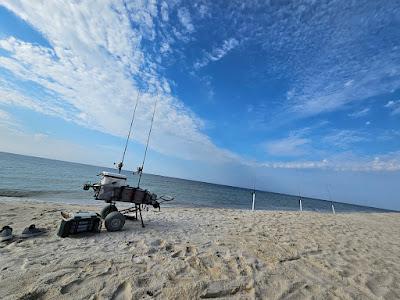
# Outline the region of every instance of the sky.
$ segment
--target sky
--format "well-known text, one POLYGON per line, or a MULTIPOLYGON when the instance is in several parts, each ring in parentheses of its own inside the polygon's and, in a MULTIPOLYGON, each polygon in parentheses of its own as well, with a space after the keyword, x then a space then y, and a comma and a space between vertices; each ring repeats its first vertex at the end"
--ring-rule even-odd
POLYGON ((163 175, 259 189, 352 203, 400 210, 400 54, 400 1, 316 1, 312 0, 284 1, 37 1, 0 0, 0 151, 10 152, 106 166, 120 161, 134 106, 138 104, 124 168, 133 170, 141 163, 153 109, 157 102, 155 119, 145 171, 163 175))

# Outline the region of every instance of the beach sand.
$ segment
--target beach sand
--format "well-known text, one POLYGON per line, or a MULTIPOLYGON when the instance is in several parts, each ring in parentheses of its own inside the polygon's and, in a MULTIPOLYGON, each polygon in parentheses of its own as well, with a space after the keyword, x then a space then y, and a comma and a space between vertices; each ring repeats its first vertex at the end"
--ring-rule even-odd
POLYGON ((292 212, 252 211, 200 208, 162 208, 161 212, 151 210, 143 214, 146 227, 142 228, 139 221, 127 221, 122 232, 109 233, 103 229, 101 233, 61 239, 56 234, 60 221, 60 211, 99 210, 98 206, 75 206, 71 205, 1 201, 0 226, 11 225, 16 235, 20 234, 25 227, 33 223, 48 230, 48 235, 24 240, 16 238, 12 242, 0 243, 0 299, 188 299, 211 298, 248 299, 400 299, 400 213, 372 213, 326 214, 311 212, 292 212))

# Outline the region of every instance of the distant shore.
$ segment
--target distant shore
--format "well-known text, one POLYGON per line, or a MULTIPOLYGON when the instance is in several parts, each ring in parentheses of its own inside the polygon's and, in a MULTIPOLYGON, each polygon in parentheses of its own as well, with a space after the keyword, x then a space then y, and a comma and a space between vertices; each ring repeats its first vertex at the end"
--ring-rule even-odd
POLYGON ((49 232, 45 236, 23 240, 17 238, 9 243, 0 243, 0 299, 28 298, 59 299, 94 299, 98 298, 131 299, 143 298, 174 299, 229 297, 235 299, 251 299, 308 298, 312 296, 323 300, 330 297, 347 298, 371 298, 400 299, 400 213, 367 213, 325 214, 313 212, 251 211, 234 209, 190 208, 162 208, 161 212, 151 210, 143 214, 146 227, 142 228, 137 221, 127 221, 122 232, 109 233, 103 229, 101 233, 62 239, 56 235, 60 220, 60 210, 99 210, 99 205, 83 206, 63 204, 0 200, 0 226, 11 225, 16 235, 20 234, 25 226, 32 224, 47 228, 49 232))

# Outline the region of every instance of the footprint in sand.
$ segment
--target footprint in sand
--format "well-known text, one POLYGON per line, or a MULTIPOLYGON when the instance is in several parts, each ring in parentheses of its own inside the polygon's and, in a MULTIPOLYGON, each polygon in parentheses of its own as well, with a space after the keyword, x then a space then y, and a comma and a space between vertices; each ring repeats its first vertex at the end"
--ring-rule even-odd
POLYGON ((378 297, 384 297, 390 289, 389 285, 390 286, 393 280, 389 275, 383 274, 379 274, 381 275, 374 276, 366 282, 366 286, 370 289, 373 294, 378 297))
POLYGON ((70 291, 75 289, 81 284, 83 280, 81 279, 77 279, 75 280, 74 280, 61 287, 60 293, 63 294, 69 293, 70 291))
POLYGON ((156 251, 157 253, 159 249, 155 247, 150 247, 146 253, 151 255, 152 254, 156 253, 156 251))
POLYGON ((197 251, 195 247, 191 246, 186 246, 185 256, 192 256, 197 254, 197 251))
POLYGON ((302 290, 306 286, 306 282, 304 281, 299 281, 291 284, 289 284, 287 288, 280 297, 280 299, 285 299, 289 298, 296 299, 300 298, 302 290), (299 294, 300 292, 300 296, 299 294))
POLYGON ((161 239, 156 239, 155 241, 151 242, 151 246, 158 247, 162 247, 165 243, 165 241, 161 239))
POLYGON ((237 257, 224 258, 224 262, 225 266, 227 269, 229 274, 233 274, 241 276, 247 276, 253 273, 252 269, 244 259, 243 257, 235 256, 237 257))
POLYGON ((174 245, 170 243, 168 243, 167 245, 166 243, 165 250, 169 252, 173 252, 175 249, 174 245))
POLYGON ((46 278, 48 278, 44 280, 44 283, 47 285, 51 285, 59 281, 61 281, 66 277, 71 277, 71 274, 73 274, 73 271, 69 270, 57 270, 57 271, 46 274, 46 278))
POLYGON ((132 297, 132 287, 130 283, 125 281, 117 287, 111 298, 113 300, 120 300, 131 299, 132 297))
POLYGON ((150 279, 148 275, 144 275, 146 276, 141 276, 136 278, 136 286, 140 287, 138 288, 144 287, 149 285, 150 279))
POLYGON ((181 257, 182 251, 183 250, 179 250, 175 252, 170 256, 173 258, 181 257))

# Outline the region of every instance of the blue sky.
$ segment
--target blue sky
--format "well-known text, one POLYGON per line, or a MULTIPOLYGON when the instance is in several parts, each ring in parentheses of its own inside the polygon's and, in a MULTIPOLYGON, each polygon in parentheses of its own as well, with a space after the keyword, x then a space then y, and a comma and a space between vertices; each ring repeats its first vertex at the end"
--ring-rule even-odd
POLYGON ((241 186, 253 186, 254 180, 260 189, 326 198, 329 185, 334 200, 399 209, 400 146, 400 5, 398 1, 338 1, 224 1, 109 1, 95 2, 3 1, 0 7, 0 150, 108 166, 119 160, 136 98, 139 93, 138 110, 133 129, 133 140, 128 150, 126 168, 133 169, 140 163, 154 103, 158 98, 157 113, 146 170, 153 173, 241 186))

